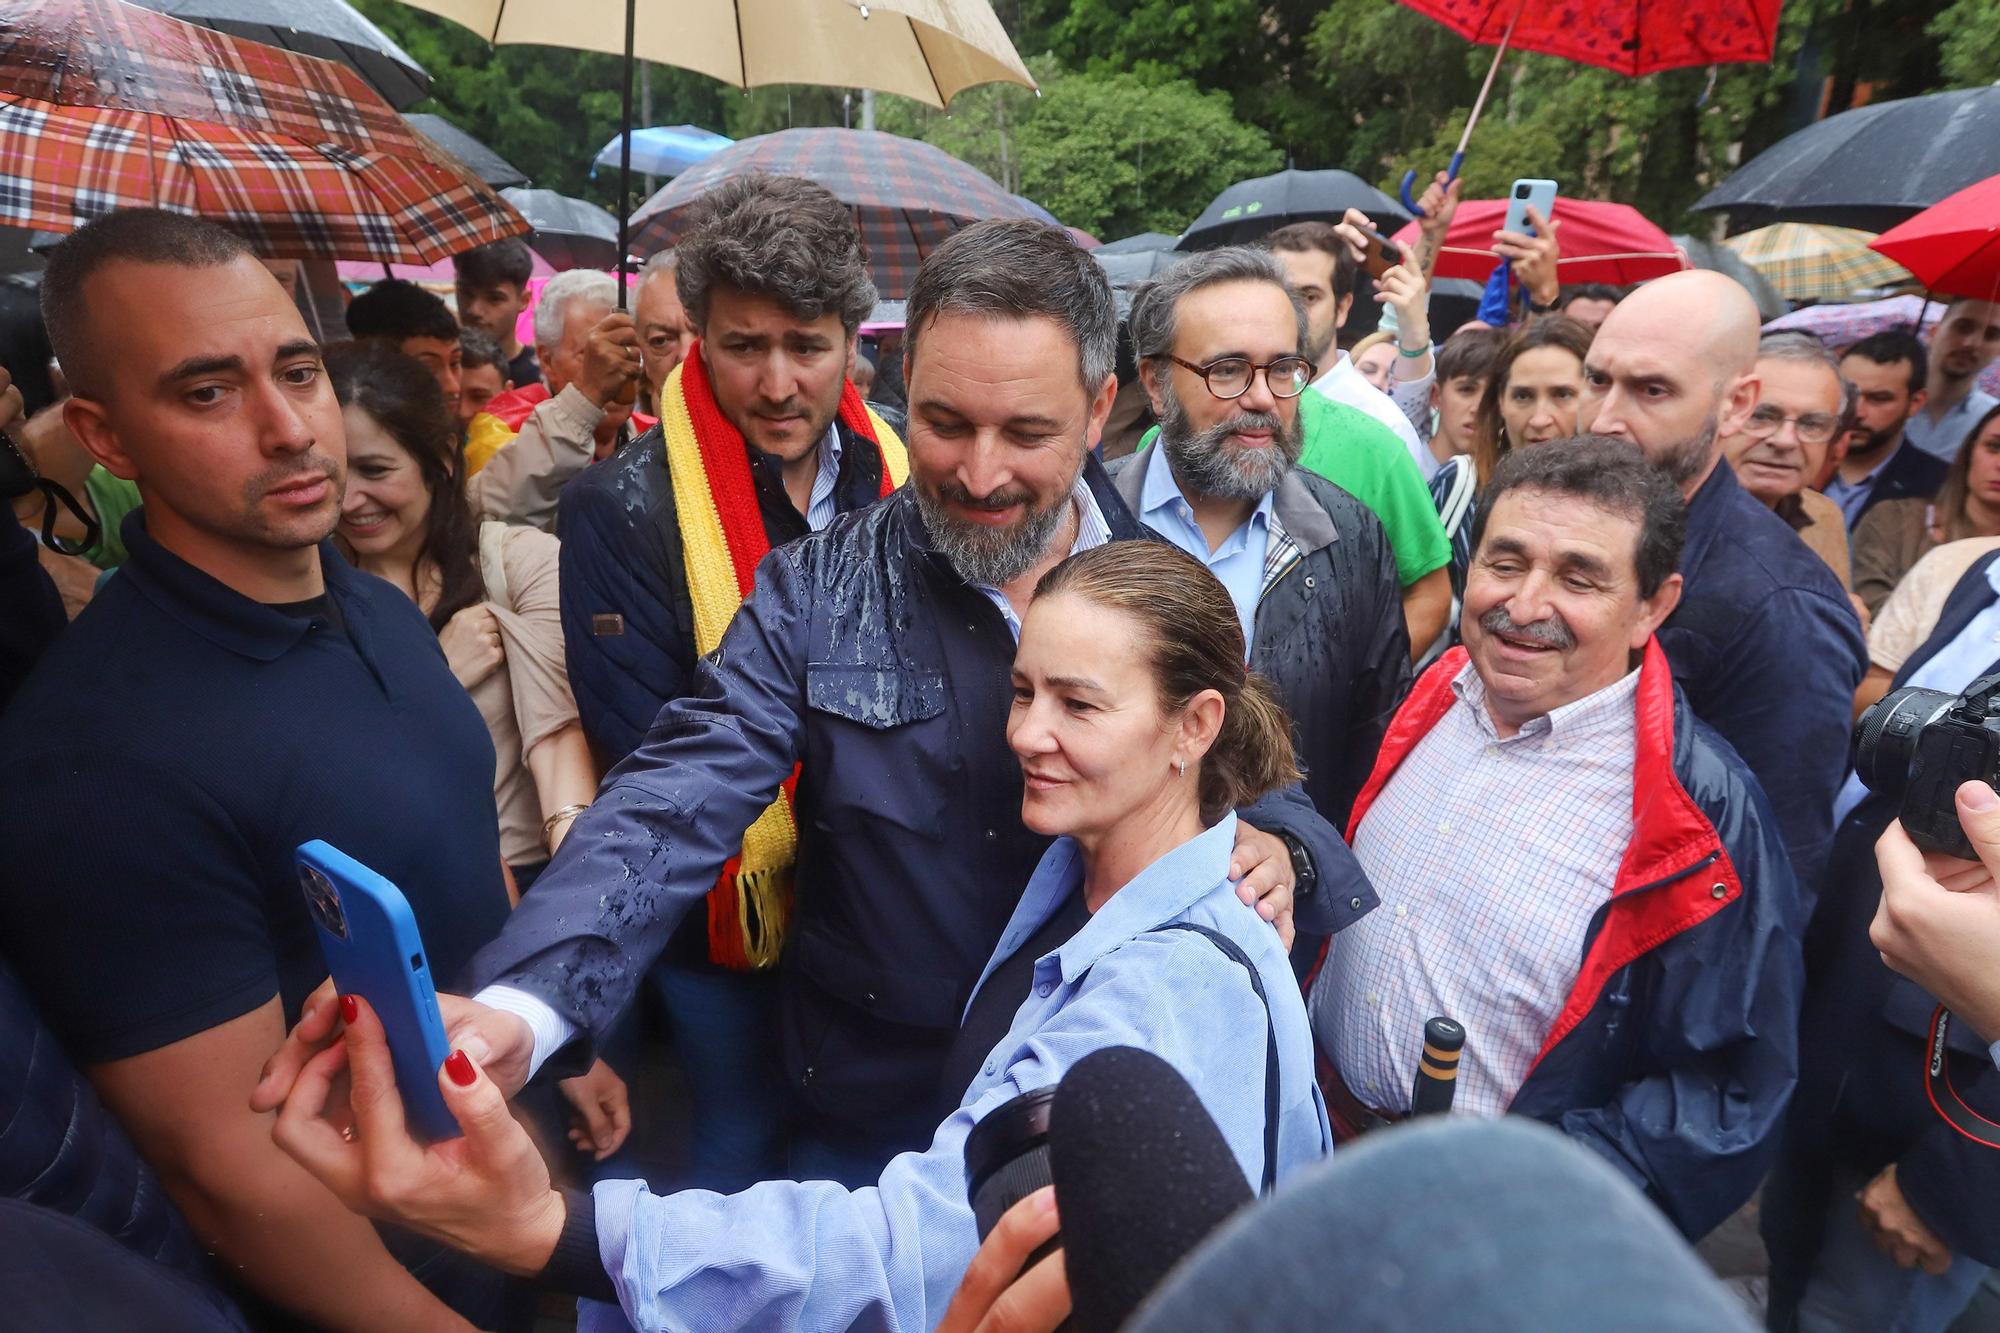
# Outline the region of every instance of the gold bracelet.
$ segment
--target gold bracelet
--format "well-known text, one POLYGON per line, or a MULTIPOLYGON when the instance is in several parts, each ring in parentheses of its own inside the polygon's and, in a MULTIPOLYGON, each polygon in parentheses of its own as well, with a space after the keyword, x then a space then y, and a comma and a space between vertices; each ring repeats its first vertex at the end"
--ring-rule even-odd
POLYGON ((572 820, 589 808, 587 804, 571 803, 560 808, 549 816, 543 824, 544 842, 545 846, 549 845, 553 836, 555 825, 566 820, 572 820))

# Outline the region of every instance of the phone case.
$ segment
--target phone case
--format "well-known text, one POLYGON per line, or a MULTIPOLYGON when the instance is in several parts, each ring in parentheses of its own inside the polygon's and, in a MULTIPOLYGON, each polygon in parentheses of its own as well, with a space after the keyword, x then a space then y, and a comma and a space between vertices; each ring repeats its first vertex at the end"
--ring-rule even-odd
POLYGON ((302 844, 295 853, 301 883, 328 968, 341 994, 358 994, 375 1009, 386 1031, 408 1122, 415 1137, 434 1141, 461 1135, 437 1085, 437 1073, 450 1052, 420 934, 406 898, 392 882, 322 840, 302 844))
POLYGON ((1515 181, 1510 191, 1503 229, 1534 236, 1534 230, 1526 219, 1526 207, 1531 206, 1546 219, 1550 217, 1558 190, 1557 182, 1550 179, 1525 178, 1515 181), (1523 186, 1528 187, 1528 197, 1522 198, 1523 186))

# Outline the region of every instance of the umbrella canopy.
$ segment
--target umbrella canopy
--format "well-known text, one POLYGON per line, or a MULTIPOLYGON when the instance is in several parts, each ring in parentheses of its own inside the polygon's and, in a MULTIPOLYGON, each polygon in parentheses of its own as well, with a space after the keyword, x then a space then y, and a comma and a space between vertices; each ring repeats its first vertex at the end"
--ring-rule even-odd
MULTIPOLYGON (((739 88, 787 84, 872 88, 943 108, 963 89, 991 82, 1008 82, 1031 88, 1036 86, 987 0, 684 0, 680 3, 648 3, 635 7, 631 52, 638 58, 702 73, 739 88)), ((403 0, 470 28, 495 45, 538 45, 625 54, 627 5, 566 0, 403 0)))
POLYGON ((1902 265, 1921 280, 1929 291, 1990 300, 2000 297, 2000 175, 1960 191, 1871 241, 1870 248, 1902 265))
POLYGON ((1197 250, 1250 242, 1288 223, 1310 220, 1338 221, 1351 206, 1366 214, 1379 230, 1387 231, 1410 220, 1411 214, 1390 198, 1350 172, 1338 170, 1303 171, 1294 169, 1233 184, 1220 193, 1175 243, 1180 250, 1197 250))
POLYGON ((496 190, 528 185, 529 178, 482 142, 441 116, 428 113, 409 113, 405 117, 409 124, 447 155, 468 169, 473 176, 496 190))
POLYGON ((265 256, 425 263, 528 229, 515 210, 431 146, 345 67, 197 27, 113 0, 0 0, 0 224, 68 231, 117 208, 151 205, 206 217, 240 232, 265 256))
POLYGON ((1112 255, 1138 253, 1159 250, 1174 250, 1178 237, 1156 232, 1146 232, 1107 242, 1098 247, 1100 253, 1112 255))
POLYGON ((1829 224, 1876 232, 1884 231, 1958 191, 2000 172, 2000 85, 1882 102, 1842 112, 1790 135, 1741 167, 1694 205, 1697 211, 1727 211, 1732 229, 1741 230, 1783 220, 1829 224))
POLYGON ((1686 257, 1691 267, 1719 272, 1736 280, 1750 292, 1758 307, 1760 318, 1767 321, 1778 318, 1788 312, 1791 306, 1768 280, 1727 245, 1678 234, 1670 238, 1686 257))
POLYGON ((1134 293, 1139 286, 1169 269, 1185 257, 1182 253, 1167 249, 1132 252, 1112 253, 1101 247, 1091 252, 1092 258, 1103 268, 1111 282, 1118 313, 1121 319, 1128 314, 1134 293))
POLYGON ((1769 280, 1787 300, 1842 300, 1862 290, 1909 281, 1911 275, 1901 266, 1867 248, 1873 236, 1852 229, 1796 223, 1779 223, 1731 238, 1725 243, 1769 280))
MULTIPOLYGON (((661 177, 675 176, 731 145, 735 140, 691 125, 637 128, 631 132, 631 169, 639 174, 661 177)), ((597 167, 616 167, 620 164, 621 136, 614 136, 593 159, 593 176, 597 167)))
POLYGON ((661 189, 632 216, 633 251, 646 254, 672 246, 684 228, 689 207, 716 184, 731 177, 761 172, 801 176, 819 183, 853 209, 870 257, 871 273, 884 299, 904 299, 923 256, 959 227, 981 219, 1030 217, 1023 204, 984 174, 929 144, 880 132, 803 127, 750 138, 721 151, 661 189))
POLYGON ((345 0, 131 0, 142 7, 230 35, 342 64, 355 71, 381 98, 399 110, 415 104, 429 94, 430 76, 415 60, 345 0))
POLYGON ((1649 5, 1640 0, 1620 0, 1579 6, 1572 0, 1401 0, 1404 5, 1434 19, 1471 42, 1492 45, 1506 40, 1515 49, 1552 55, 1631 76, 1684 67, 1733 62, 1767 62, 1772 56, 1781 0, 1686 0, 1676 5, 1649 5))
MULTIPOLYGON (((1561 250, 1557 276, 1564 285, 1595 282, 1625 285, 1659 277, 1686 267, 1683 258, 1669 236, 1630 206, 1598 201, 1578 200, 1559 195, 1553 208, 1561 250)), ((1500 259, 1490 247, 1494 233, 1503 225, 1508 205, 1506 200, 1473 200, 1460 205, 1445 236, 1434 273, 1438 276, 1485 282, 1500 259)), ((1393 237, 1401 246, 1414 247, 1420 230, 1413 221, 1393 237)))
POLYGON ((615 216, 599 206, 546 189, 513 188, 501 193, 526 219, 533 230, 528 244, 556 269, 583 268, 607 269, 617 263, 618 222, 615 216))
MULTIPOLYGON (((387 266, 375 263, 339 260, 336 265, 336 275, 341 283, 365 287, 381 280, 386 276, 441 288, 455 286, 457 272, 449 259, 423 266, 395 264, 387 266)), ((532 272, 530 281, 552 277, 557 270, 539 254, 531 251, 532 272)))

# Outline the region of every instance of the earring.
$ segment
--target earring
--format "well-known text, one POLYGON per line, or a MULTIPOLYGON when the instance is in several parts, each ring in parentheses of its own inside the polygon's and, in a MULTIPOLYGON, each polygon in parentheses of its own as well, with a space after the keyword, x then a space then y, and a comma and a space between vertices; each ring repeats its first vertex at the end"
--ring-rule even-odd
POLYGON ((1184 778, 1186 770, 1186 759, 1176 760, 1177 774, 1178 777, 1184 778))

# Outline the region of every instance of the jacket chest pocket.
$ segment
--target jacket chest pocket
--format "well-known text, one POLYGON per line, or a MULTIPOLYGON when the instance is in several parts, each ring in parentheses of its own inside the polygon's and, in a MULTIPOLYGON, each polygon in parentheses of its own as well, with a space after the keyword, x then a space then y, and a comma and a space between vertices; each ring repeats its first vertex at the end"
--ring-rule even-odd
POLYGON ((806 674, 806 700, 809 710, 806 771, 815 791, 814 819, 829 830, 850 831, 886 822, 931 838, 943 836, 943 814, 955 784, 952 776, 959 766, 959 752, 942 673, 897 667, 808 663, 806 674))

